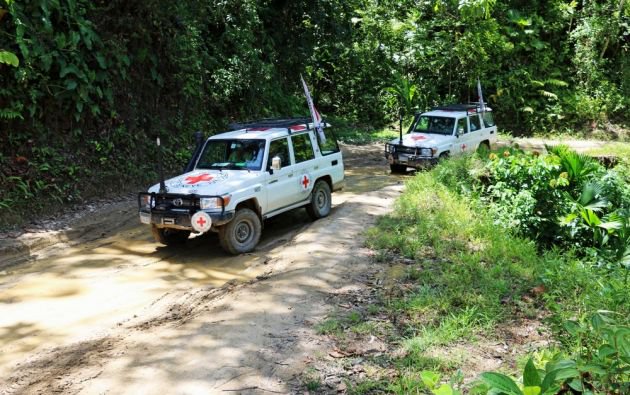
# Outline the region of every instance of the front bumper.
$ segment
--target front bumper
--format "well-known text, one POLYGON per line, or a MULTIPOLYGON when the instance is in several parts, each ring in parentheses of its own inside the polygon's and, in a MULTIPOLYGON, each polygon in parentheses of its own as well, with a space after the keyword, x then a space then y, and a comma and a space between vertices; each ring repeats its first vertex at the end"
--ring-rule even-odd
MULTIPOLYGON (((194 231, 191 222, 191 218, 194 213, 174 211, 172 210, 164 212, 157 212, 154 210, 140 210, 139 212, 140 222, 144 224, 151 224, 160 227, 172 228, 177 229, 194 231)), ((234 218, 234 211, 227 211, 222 213, 217 213, 207 212, 212 220, 212 227, 214 228, 225 224, 229 222, 234 218)))
POLYGON ((194 214, 200 211, 206 212, 210 217, 212 221, 212 229, 230 222, 234 216, 234 211, 226 211, 224 208, 220 211, 201 210, 199 207, 199 199, 204 198, 224 198, 217 196, 212 196, 169 194, 160 194, 141 192, 138 196, 139 213, 140 223, 154 225, 163 228, 170 228, 194 231, 191 221, 194 214), (148 207, 143 202, 143 197, 150 197, 148 207), (170 202, 178 201, 185 207, 178 207, 170 202))
POLYGON ((422 148, 413 148, 400 145, 390 144, 386 144, 384 154, 390 165, 403 165, 416 168, 425 168, 434 166, 439 161, 435 156, 422 155, 422 148))

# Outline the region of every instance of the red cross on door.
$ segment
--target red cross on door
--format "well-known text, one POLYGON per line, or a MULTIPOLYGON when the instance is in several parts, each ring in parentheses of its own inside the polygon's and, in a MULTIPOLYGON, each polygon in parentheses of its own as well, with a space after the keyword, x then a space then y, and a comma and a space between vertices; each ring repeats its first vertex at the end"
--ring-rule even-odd
POLYGON ((310 185, 310 180, 307 175, 304 175, 300 183, 301 183, 302 187, 304 190, 308 189, 309 183, 310 185))

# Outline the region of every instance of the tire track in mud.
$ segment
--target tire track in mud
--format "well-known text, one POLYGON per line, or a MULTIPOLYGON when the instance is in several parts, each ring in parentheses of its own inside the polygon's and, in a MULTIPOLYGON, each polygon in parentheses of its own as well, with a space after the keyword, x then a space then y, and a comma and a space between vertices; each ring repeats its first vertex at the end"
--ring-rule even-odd
MULTIPOLYGON (((300 223, 299 217, 289 228, 278 232, 268 229, 270 235, 260 246, 255 255, 262 269, 256 278, 246 281, 231 280, 219 287, 205 286, 193 288, 187 291, 167 291, 147 305, 141 313, 120 321, 114 328, 100 331, 94 335, 60 347, 50 348, 32 353, 22 362, 16 365, 11 374, 0 380, 1 394, 61 393, 81 393, 84 384, 98 380, 107 364, 124 356, 137 345, 135 338, 157 336, 166 330, 175 330, 205 315, 220 315, 230 309, 230 298, 234 298, 234 293, 247 293, 251 289, 284 276, 290 276, 294 270, 291 266, 296 260, 309 258, 310 251, 306 256, 292 257, 304 242, 304 235, 313 233, 320 238, 326 227, 337 220, 349 221, 348 215, 356 221, 370 206, 366 204, 356 206, 352 194, 345 193, 343 202, 335 206, 330 216, 313 224, 300 223)), ((361 193, 368 189, 369 172, 379 165, 380 149, 379 145, 369 149, 361 149, 358 155, 363 156, 364 160, 351 157, 349 169, 352 174, 361 174, 361 184, 356 187, 357 192, 361 193), (367 171, 361 172, 361 166, 365 166, 367 171)), ((130 231, 130 235, 135 236, 131 218, 121 222, 117 234, 115 226, 111 231, 112 235, 105 240, 89 231, 84 231, 77 241, 78 245, 85 244, 86 249, 107 247, 119 240, 122 234, 130 231)), ((266 354, 260 354, 263 360, 271 355, 277 360, 293 349, 306 329, 301 328, 288 338, 281 333, 268 332, 268 339, 280 338, 266 354)), ((141 265, 152 265, 158 262, 186 257, 186 250, 157 250, 152 260, 137 262, 118 270, 126 270, 141 265)), ((271 375, 279 369, 286 370, 282 362, 273 363, 273 369, 259 368, 271 375)), ((356 237, 349 241, 341 241, 342 249, 346 250, 356 243, 356 237)), ((193 248, 200 249, 203 241, 192 239, 193 248)), ((204 323, 209 325, 225 323, 225 319, 214 321, 210 319, 204 323)), ((371 223, 375 219, 370 215, 366 223, 371 223)), ((226 375, 233 375, 234 371, 226 371, 226 375)), ((380 177, 386 176, 389 171, 385 171, 380 177)), ((290 325, 298 326, 299 320, 290 325)), ((242 381, 235 378, 229 382, 242 381)), ((217 240, 210 240, 214 245, 217 240)))

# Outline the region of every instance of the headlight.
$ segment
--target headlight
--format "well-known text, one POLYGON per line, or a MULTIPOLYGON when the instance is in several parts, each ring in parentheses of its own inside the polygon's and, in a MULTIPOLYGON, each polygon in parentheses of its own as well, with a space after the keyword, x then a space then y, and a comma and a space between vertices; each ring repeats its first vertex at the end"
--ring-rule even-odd
POLYGON ((151 202, 151 195, 142 195, 141 201, 142 205, 145 209, 149 209, 154 208, 155 204, 155 201, 151 202), (152 205, 150 204, 153 203, 152 205))
POLYGON ((421 156, 432 156, 432 149, 430 148, 421 148, 420 152, 421 156))
POLYGON ((228 206, 232 195, 226 195, 221 198, 200 198, 200 209, 221 209, 228 206))

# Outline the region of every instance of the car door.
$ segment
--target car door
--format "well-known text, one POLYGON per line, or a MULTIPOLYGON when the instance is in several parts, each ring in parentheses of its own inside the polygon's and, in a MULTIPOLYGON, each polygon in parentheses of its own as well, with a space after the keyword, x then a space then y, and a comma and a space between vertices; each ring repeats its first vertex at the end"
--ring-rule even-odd
POLYGON ((295 179, 296 193, 294 196, 294 202, 300 202, 308 199, 309 195, 313 188, 315 173, 317 165, 313 143, 310 132, 295 134, 290 136, 291 145, 293 154, 296 180, 295 179))
POLYGON ((468 140, 466 151, 469 152, 474 152, 477 148, 484 137, 484 132, 479 114, 477 113, 468 115, 470 130, 470 136, 468 140))
POLYGON ((281 209, 294 203, 295 196, 298 192, 295 170, 291 160, 288 137, 284 137, 275 140, 271 140, 269 146, 266 168, 268 172, 267 181, 267 208, 266 213, 281 209), (281 161, 281 169, 271 171, 272 158, 279 157, 281 161))
POLYGON ((459 118, 457 121, 457 127, 456 132, 458 136, 453 148, 453 155, 463 154, 471 150, 470 148, 472 136, 470 132, 468 118, 459 118))

